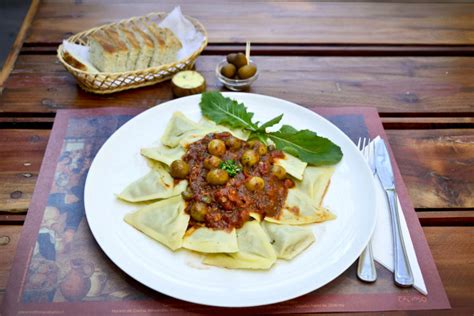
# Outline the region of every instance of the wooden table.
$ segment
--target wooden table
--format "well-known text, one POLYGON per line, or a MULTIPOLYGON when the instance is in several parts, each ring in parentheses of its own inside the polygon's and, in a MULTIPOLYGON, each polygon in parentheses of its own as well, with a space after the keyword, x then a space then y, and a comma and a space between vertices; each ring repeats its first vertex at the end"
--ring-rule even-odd
POLYGON ((30 25, 26 21, 24 41, 12 72, 3 85, 0 103, 0 297, 4 292, 15 250, 57 109, 116 106, 133 107, 149 107, 172 98, 169 83, 106 96, 91 95, 80 90, 73 79, 57 61, 55 50, 62 39, 73 33, 108 22, 156 11, 169 11, 179 2, 184 12, 198 18, 209 31, 209 44, 195 67, 205 75, 209 90, 222 89, 213 73, 216 64, 227 52, 243 50, 246 39, 253 43, 252 52, 262 74, 249 92, 280 97, 304 106, 374 106, 378 110, 427 238, 453 308, 452 312, 473 313, 474 306, 474 3, 370 3, 250 2, 180 1, 143 1, 129 6, 127 0, 56 1, 50 0, 40 3, 30 25))

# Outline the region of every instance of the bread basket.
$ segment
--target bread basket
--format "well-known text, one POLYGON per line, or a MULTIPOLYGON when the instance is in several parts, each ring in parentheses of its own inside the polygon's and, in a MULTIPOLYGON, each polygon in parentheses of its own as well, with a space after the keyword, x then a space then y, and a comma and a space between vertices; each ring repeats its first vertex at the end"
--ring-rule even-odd
MULTIPOLYGON (((198 49, 186 58, 172 63, 144 69, 117 73, 108 73, 104 72, 96 73, 91 73, 75 68, 64 60, 64 48, 62 44, 57 48, 57 56, 60 61, 65 67, 76 79, 80 87, 86 91, 99 94, 106 94, 152 85, 170 79, 175 73, 192 68, 196 59, 207 45, 208 39, 207 33, 203 25, 196 19, 186 16, 186 17, 194 26, 197 31, 203 34, 204 40, 198 49)), ((144 27, 152 22, 159 23, 167 16, 167 13, 161 12, 149 14, 145 16, 131 18, 87 30, 74 35, 68 38, 67 41, 81 45, 88 45, 88 37, 101 29, 120 24, 126 27, 132 23, 144 27)))

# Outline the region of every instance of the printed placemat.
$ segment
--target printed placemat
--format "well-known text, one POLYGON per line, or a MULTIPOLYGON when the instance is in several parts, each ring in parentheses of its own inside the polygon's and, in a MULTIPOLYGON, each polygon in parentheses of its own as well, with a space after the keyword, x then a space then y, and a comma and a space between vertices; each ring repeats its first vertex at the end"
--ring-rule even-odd
MULTIPOLYGON (((450 308, 449 303, 429 248, 397 166, 394 166, 399 196, 429 294, 425 297, 414 289, 402 289, 394 286, 392 272, 378 265, 378 280, 373 284, 361 283, 356 276, 356 263, 335 280, 314 292, 292 300, 276 304, 250 308, 219 308, 184 302, 151 290, 131 278, 114 265, 101 250, 92 235, 85 217, 83 199, 84 185, 90 163, 101 146, 120 126, 140 112, 140 109, 105 108, 82 110, 58 110, 31 204, 18 245, 2 308, 4 315, 58 314, 77 315, 106 315, 111 314, 134 315, 184 314, 199 313, 220 314, 263 313, 270 314, 326 312, 409 310, 444 309, 450 308)), ((371 108, 318 108, 311 109, 330 120, 356 142, 359 137, 386 137, 376 110, 371 108)))

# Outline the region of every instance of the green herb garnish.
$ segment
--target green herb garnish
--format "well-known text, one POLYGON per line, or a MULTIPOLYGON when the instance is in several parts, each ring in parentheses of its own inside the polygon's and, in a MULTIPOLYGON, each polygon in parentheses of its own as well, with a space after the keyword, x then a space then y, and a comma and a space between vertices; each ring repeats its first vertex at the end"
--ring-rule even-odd
POLYGON ((249 113, 243 104, 229 98, 224 97, 220 92, 206 92, 202 94, 200 105, 203 115, 210 119, 218 124, 226 125, 232 128, 240 128, 245 129, 256 132, 259 127, 251 121, 254 113, 249 113))
POLYGON ((233 160, 227 160, 223 162, 222 162, 219 167, 221 169, 227 171, 227 172, 231 178, 235 176, 239 173, 241 172, 241 167, 233 160))
MULTIPOLYGON (((342 152, 339 146, 338 146, 328 139, 318 136, 315 132, 308 130, 297 130, 288 125, 283 125, 278 131, 272 132, 267 132, 266 129, 277 124, 281 121, 283 114, 280 115, 259 126, 259 122, 252 123, 253 113, 247 111, 247 109, 243 104, 229 98, 224 97, 220 92, 216 91, 202 93, 200 107, 203 115, 214 122, 233 128, 247 129, 250 133, 250 138, 257 138, 266 144, 268 139, 275 143, 276 148, 284 151, 299 158, 301 160, 314 165, 328 165, 338 163, 342 158, 342 152)), ((230 176, 235 176, 222 166, 228 162, 221 163, 221 168, 228 172, 230 176)))

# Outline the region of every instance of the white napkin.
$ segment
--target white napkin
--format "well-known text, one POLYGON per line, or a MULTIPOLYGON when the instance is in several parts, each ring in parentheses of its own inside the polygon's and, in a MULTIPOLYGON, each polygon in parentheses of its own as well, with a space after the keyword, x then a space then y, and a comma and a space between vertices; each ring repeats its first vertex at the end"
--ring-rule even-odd
MULTIPOLYGON (((376 210, 377 215, 375 232, 372 238, 372 246, 375 260, 388 269, 393 272, 394 263, 393 250, 393 241, 390 215, 390 211, 386 195, 381 183, 377 175, 375 175, 376 210)), ((427 295, 427 290, 420 268, 409 232, 401 205, 397 198, 397 200, 399 211, 399 216, 401 224, 401 233, 403 238, 414 279, 414 288, 424 295, 427 295)), ((381 141, 379 136, 372 141, 370 145, 374 146, 376 142, 381 141)))
POLYGON ((191 55, 199 48, 205 39, 203 34, 197 31, 192 23, 182 14, 180 6, 176 6, 159 24, 159 26, 165 28, 169 28, 176 35, 183 45, 183 46, 177 54, 177 59, 180 60, 185 58, 191 55))

